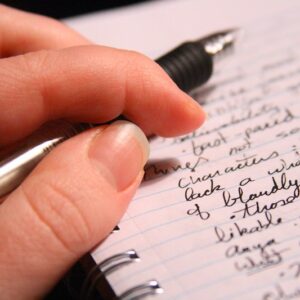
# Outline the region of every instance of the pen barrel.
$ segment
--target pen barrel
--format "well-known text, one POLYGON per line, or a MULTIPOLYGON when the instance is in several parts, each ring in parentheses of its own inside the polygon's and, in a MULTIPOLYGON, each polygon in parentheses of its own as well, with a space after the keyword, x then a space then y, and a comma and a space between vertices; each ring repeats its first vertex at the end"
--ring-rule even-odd
POLYGON ((181 89, 186 92, 188 92, 206 82, 210 77, 212 73, 213 69, 213 64, 211 55, 206 52, 202 44, 198 42, 188 42, 183 44, 156 60, 156 61, 168 74, 171 78, 177 85, 181 89))
POLYGON ((58 144, 84 130, 93 127, 89 124, 76 124, 74 125, 66 121, 56 121, 44 125, 40 129, 23 141, 18 142, 4 150, 0 151, 0 197, 8 193, 17 187, 34 168, 40 161, 44 157, 58 144))

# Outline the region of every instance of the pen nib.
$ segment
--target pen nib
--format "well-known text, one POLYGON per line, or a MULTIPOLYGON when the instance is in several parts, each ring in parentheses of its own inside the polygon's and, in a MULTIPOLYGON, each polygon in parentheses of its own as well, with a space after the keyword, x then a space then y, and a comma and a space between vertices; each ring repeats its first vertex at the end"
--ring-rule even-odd
POLYGON ((236 44, 236 41, 240 38, 241 34, 241 30, 237 28, 233 28, 233 29, 226 30, 214 33, 201 39, 199 42, 203 44, 205 49, 207 53, 214 57, 217 56, 222 53, 228 49, 232 49, 234 44, 236 44))

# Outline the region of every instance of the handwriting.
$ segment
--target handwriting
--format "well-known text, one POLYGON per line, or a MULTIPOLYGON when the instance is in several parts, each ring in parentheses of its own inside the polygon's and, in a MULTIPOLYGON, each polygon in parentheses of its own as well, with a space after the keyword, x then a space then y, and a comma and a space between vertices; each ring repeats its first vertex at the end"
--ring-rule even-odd
POLYGON ((246 150, 249 150, 250 149, 252 144, 250 140, 248 138, 244 138, 244 143, 240 145, 231 147, 229 151, 229 155, 231 155, 229 156, 237 154, 246 150))
POLYGON ((191 172, 195 172, 201 163, 206 162, 208 160, 203 157, 198 157, 193 161, 189 160, 185 162, 181 163, 175 160, 165 160, 153 163, 146 165, 145 170, 144 168, 145 172, 144 180, 148 180, 153 178, 154 177, 163 176, 175 172, 187 170, 191 172))
POLYGON ((295 278, 296 278, 300 277, 300 262, 292 262, 294 263, 290 264, 288 268, 290 269, 288 270, 292 270, 294 271, 293 276, 295 278))
POLYGON ((268 175, 273 175, 277 173, 282 173, 280 172, 291 170, 289 169, 295 168, 300 166, 300 159, 295 160, 297 161, 287 163, 284 159, 280 159, 281 165, 282 166, 278 167, 271 171, 272 170, 267 171, 268 175))
POLYGON ((295 134, 298 134, 300 131, 300 127, 294 127, 294 128, 280 132, 277 135, 276 133, 276 137, 281 138, 279 139, 283 139, 295 134))
POLYGON ((185 200, 187 201, 191 201, 196 199, 203 198, 209 196, 218 191, 221 191, 225 189, 218 184, 216 186, 214 182, 211 178, 209 188, 205 189, 201 192, 195 192, 193 188, 189 187, 188 186, 185 190, 185 200))
POLYGON ((238 195, 234 197, 233 197, 229 191, 224 191, 223 194, 223 198, 224 204, 226 207, 230 207, 234 206, 237 202, 238 201, 243 204, 247 204, 249 202, 259 198, 263 196, 269 196, 278 192, 282 190, 288 190, 292 187, 294 187, 295 198, 299 197, 299 189, 300 185, 298 181, 298 179, 288 179, 286 175, 286 173, 282 173, 279 182, 273 175, 272 178, 272 183, 271 188, 264 190, 259 191, 254 193, 250 193, 246 195, 242 186, 241 187, 241 183, 243 183, 243 179, 240 183, 238 189, 238 195))
POLYGON ((293 192, 293 194, 278 200, 272 201, 266 204, 262 204, 256 200, 255 204, 251 205, 247 203, 244 204, 244 208, 233 212, 235 214, 242 213, 242 218, 246 218, 247 217, 252 216, 266 212, 266 211, 278 209, 280 207, 288 205, 293 204, 295 199, 299 198, 299 188, 296 188, 293 192))
POLYGON ((246 128, 244 132, 246 137, 248 138, 252 137, 252 135, 258 132, 261 132, 267 130, 265 129, 270 129, 282 124, 287 123, 292 121, 295 117, 289 109, 285 109, 285 113, 284 117, 278 118, 273 119, 275 120, 264 122, 263 124, 255 125, 254 127, 250 127, 246 128))
POLYGON ((255 157, 258 155, 253 155, 236 160, 237 164, 236 165, 227 167, 224 169, 224 173, 230 173, 247 168, 257 165, 258 165, 269 160, 276 158, 280 155, 279 154, 277 151, 274 151, 269 154, 265 155, 267 156, 255 157))
POLYGON ((275 219, 274 221, 272 215, 269 211, 265 211, 263 215, 262 219, 257 219, 256 218, 255 225, 250 224, 242 226, 235 222, 227 229, 222 228, 219 226, 215 226, 214 229, 217 239, 217 243, 227 243, 235 239, 245 236, 250 235, 264 231, 268 230, 270 228, 281 224, 283 219, 279 218, 275 219))
POLYGON ((198 204, 196 203, 195 202, 194 207, 196 208, 187 210, 187 215, 191 216, 196 215, 194 216, 199 216, 200 219, 205 221, 209 219, 211 214, 209 212, 202 210, 198 204))
POLYGON ((261 255, 267 255, 267 248, 277 244, 276 240, 273 238, 264 243, 257 243, 253 245, 249 246, 232 245, 227 248, 225 252, 225 256, 228 258, 232 258, 238 256, 240 256, 246 254, 250 254, 250 253, 258 251, 261 255))
POLYGON ((283 258, 282 253, 286 251, 287 249, 282 250, 280 251, 273 249, 272 249, 268 252, 266 250, 262 253, 261 253, 256 257, 247 255, 240 261, 235 261, 234 265, 238 272, 239 271, 247 271, 249 275, 251 275, 255 273, 263 270, 269 267, 280 264, 283 260, 283 258))
POLYGON ((173 144, 177 144, 182 143, 188 140, 194 139, 205 136, 209 135, 215 132, 219 132, 222 129, 229 128, 233 126, 250 120, 255 118, 269 114, 275 111, 276 112, 278 111, 278 107, 269 106, 263 105, 263 106, 256 110, 256 111, 250 108, 242 115, 240 113, 235 115, 236 114, 231 114, 229 121, 226 121, 220 125, 217 126, 210 129, 205 130, 201 129, 202 130, 197 130, 187 135, 182 136, 180 137, 174 138, 172 142, 173 144))
POLYGON ((271 151, 273 152, 267 154, 264 156, 253 155, 249 156, 245 156, 244 158, 235 160, 236 164, 229 166, 225 166, 224 169, 220 170, 215 170, 210 173, 205 174, 201 175, 197 174, 198 175, 191 175, 187 177, 181 177, 178 183, 178 187, 183 188, 212 179, 216 177, 225 175, 226 174, 232 173, 248 168, 259 165, 263 163, 278 157, 279 153, 276 151, 271 151))
POLYGON ((288 291, 288 290, 283 288, 281 284, 277 283, 279 284, 276 284, 273 290, 274 291, 267 292, 263 294, 262 299, 263 300, 290 300, 295 299, 300 297, 300 288, 298 287, 297 287, 291 290, 293 291, 288 291))
POLYGON ((204 152, 204 151, 208 149, 215 148, 222 146, 222 145, 227 143, 227 139, 225 137, 221 132, 217 132, 217 137, 210 141, 198 144, 197 145, 196 141, 192 140, 192 146, 193 154, 196 156, 201 156, 204 152))

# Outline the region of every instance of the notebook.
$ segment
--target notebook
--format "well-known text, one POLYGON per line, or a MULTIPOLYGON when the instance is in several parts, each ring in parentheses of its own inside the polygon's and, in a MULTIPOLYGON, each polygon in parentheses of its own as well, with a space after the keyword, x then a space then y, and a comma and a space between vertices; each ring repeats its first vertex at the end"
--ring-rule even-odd
POLYGON ((193 133, 174 138, 155 137, 151 141, 151 156, 145 168, 145 178, 125 215, 111 235, 90 253, 88 265, 90 269, 84 288, 84 294, 88 294, 100 286, 99 293, 105 291, 109 297, 117 299, 211 299, 215 300, 238 299, 254 299, 271 300, 300 299, 300 128, 300 5, 295 5, 267 18, 262 18, 246 26, 243 39, 233 54, 220 64, 208 84, 193 92, 192 96, 204 106, 208 116, 206 123, 193 133))

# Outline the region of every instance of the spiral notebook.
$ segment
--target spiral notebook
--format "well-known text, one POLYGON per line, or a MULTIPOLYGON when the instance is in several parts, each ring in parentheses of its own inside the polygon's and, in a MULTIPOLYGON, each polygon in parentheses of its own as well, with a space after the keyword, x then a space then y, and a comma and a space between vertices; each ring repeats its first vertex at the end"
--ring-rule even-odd
POLYGON ((245 36, 238 49, 216 73, 208 84, 191 95, 204 105, 209 118, 204 126, 190 134, 175 138, 154 138, 151 142, 151 157, 145 169, 145 178, 127 212, 114 232, 89 255, 89 272, 84 287, 84 295, 89 294, 95 288, 108 299, 211 299, 215 300, 236 299, 300 299, 300 149, 300 5, 267 19, 256 22, 245 28, 245 36))

